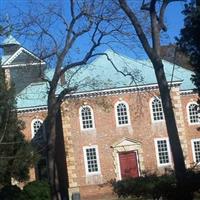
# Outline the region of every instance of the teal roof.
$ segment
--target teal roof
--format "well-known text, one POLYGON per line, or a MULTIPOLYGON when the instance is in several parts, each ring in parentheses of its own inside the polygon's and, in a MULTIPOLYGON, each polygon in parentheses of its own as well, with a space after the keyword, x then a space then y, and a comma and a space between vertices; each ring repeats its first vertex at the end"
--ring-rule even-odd
MULTIPOLYGON (((100 56, 91 63, 81 68, 73 77, 71 81, 71 86, 76 85, 80 85, 78 91, 86 91, 94 89, 98 90, 99 89, 105 89, 119 87, 133 86, 140 85, 149 84, 153 84, 157 83, 156 78, 152 64, 149 60, 142 60, 132 59, 113 52, 114 51, 108 50, 105 52, 112 61, 114 65, 117 69, 114 68, 110 61, 107 60, 106 56, 100 56), (117 70, 130 75, 125 76, 121 73, 117 71, 117 70), (93 84, 89 84, 91 80, 95 83, 95 79, 97 84, 93 84)), ((191 71, 163 60, 166 77, 168 81, 183 81, 180 87, 182 91, 195 88, 190 79, 192 74, 191 71)), ((71 76, 78 68, 71 70, 67 73, 66 78, 71 76)))
POLYGON ((31 84, 22 91, 17 95, 17 108, 21 108, 20 109, 24 108, 33 107, 46 106, 47 104, 47 100, 48 84, 44 82, 40 82, 38 83, 33 83, 31 84))
MULTIPOLYGON (((131 86, 151 84, 155 84, 157 82, 151 62, 148 60, 138 60, 129 58, 125 56, 120 55, 109 50, 107 50, 106 53, 113 62, 114 66, 107 60, 106 56, 102 55, 98 57, 91 63, 82 67, 77 67, 66 72, 65 77, 67 81, 65 86, 58 86, 57 93, 63 89, 63 87, 71 87, 78 86, 77 92, 89 91, 107 89, 125 87, 131 86), (130 74, 127 76, 121 75, 123 74, 130 74), (118 70, 122 72, 122 73, 116 71, 118 70)), ((43 82, 38 83, 32 83, 19 94, 17 98, 17 108, 23 108, 40 106, 44 106, 47 104, 47 100, 48 84, 43 82)), ((183 81, 179 88, 182 90, 189 90, 195 88, 190 79, 192 74, 191 71, 163 60, 166 76, 168 81, 183 81)), ((53 74, 53 69, 49 69, 45 71, 48 78, 51 78, 53 74)))
POLYGON ((12 45, 10 44, 18 45, 22 45, 11 35, 10 35, 2 42, 2 46, 5 45, 12 45))
POLYGON ((1 59, 1 64, 2 64, 9 59, 12 55, 3 55, 1 59))
MULTIPOLYGON (((36 107, 47 106, 47 101, 49 86, 47 82, 38 82, 36 83, 32 83, 29 85, 17 95, 16 102, 17 100, 17 108, 19 109, 36 107)), ((61 91, 60 85, 58 85, 58 87, 57 92, 61 91)))

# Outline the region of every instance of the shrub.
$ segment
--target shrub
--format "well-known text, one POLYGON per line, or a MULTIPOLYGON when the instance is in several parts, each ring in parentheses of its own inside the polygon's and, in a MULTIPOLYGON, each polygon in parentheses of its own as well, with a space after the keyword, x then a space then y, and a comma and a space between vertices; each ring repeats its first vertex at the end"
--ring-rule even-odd
POLYGON ((144 175, 146 176, 135 178, 130 178, 128 179, 115 182, 113 182, 113 186, 114 192, 118 194, 119 197, 123 197, 125 198, 129 196, 139 197, 150 198, 158 195, 156 195, 155 185, 158 185, 158 181, 156 175, 144 175))
POLYGON ((50 200, 50 189, 49 184, 45 181, 35 181, 28 183, 24 188, 21 194, 20 199, 21 200, 50 200))
POLYGON ((196 196, 198 196, 200 192, 200 172, 196 172, 192 170, 188 170, 185 182, 182 187, 183 188, 178 188, 177 185, 174 173, 167 174, 160 176, 155 175, 157 174, 147 174, 142 177, 135 178, 131 178, 124 180, 118 181, 113 182, 113 189, 116 194, 120 197, 125 197, 125 198, 129 196, 136 197, 150 198, 154 199, 158 199, 161 197, 164 199, 172 200, 173 199, 180 199, 180 195, 185 193, 184 192, 186 191, 190 193, 192 197, 194 193, 194 191, 196 196))
POLYGON ((20 200, 19 198, 21 193, 21 189, 15 185, 14 186, 12 185, 8 185, 6 186, 5 186, 1 189, 0 194, 0 199, 3 200, 20 200))

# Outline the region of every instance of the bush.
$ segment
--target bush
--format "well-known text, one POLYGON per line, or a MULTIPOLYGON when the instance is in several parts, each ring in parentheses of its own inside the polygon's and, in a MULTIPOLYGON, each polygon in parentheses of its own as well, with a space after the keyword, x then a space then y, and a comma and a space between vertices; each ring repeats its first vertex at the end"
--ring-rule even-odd
POLYGON ((1 189, 0 194, 0 199, 3 200, 20 200, 20 198, 19 198, 21 193, 21 189, 15 185, 14 186, 12 185, 7 185, 9 186, 5 186, 1 189))
POLYGON ((142 177, 135 178, 131 178, 115 182, 113 182, 113 189, 116 194, 120 197, 124 197, 125 198, 130 196, 132 197, 136 197, 151 198, 155 200, 160 198, 161 197, 164 199, 172 200, 176 199, 180 199, 181 194, 185 195, 184 194, 184 192, 189 192, 189 193, 192 197, 194 193, 194 191, 196 196, 198 196, 200 192, 200 172, 196 172, 192 170, 188 170, 187 173, 186 180, 183 184, 182 188, 178 188, 177 185, 174 173, 167 174, 160 176, 155 175, 157 174, 149 174, 145 175, 142 177))
POLYGON ((158 182, 158 178, 157 176, 152 174, 153 175, 146 175, 142 177, 135 178, 131 178, 124 180, 118 181, 113 183, 113 188, 115 193, 117 193, 119 197, 123 197, 125 198, 129 196, 137 197, 152 198, 156 199, 158 195, 158 199, 160 196, 160 195, 156 189, 155 191, 155 186, 161 184, 159 183, 158 182))
POLYGON ((20 196, 20 200, 50 200, 50 189, 49 184, 45 181, 35 181, 28 183, 23 189, 23 190, 20 196))

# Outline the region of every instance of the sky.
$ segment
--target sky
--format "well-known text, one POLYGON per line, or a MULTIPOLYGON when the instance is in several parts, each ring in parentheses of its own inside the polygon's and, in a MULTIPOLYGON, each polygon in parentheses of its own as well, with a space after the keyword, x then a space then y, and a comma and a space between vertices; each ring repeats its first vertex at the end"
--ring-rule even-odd
MULTIPOLYGON (((168 29, 167 33, 164 34, 163 40, 163 44, 174 43, 175 41, 175 37, 179 35, 180 30, 183 26, 183 21, 184 17, 181 13, 181 12, 184 8, 184 2, 174 2, 169 5, 166 11, 166 14, 165 18, 168 29)), ((15 7, 19 8, 22 10, 27 10, 27 5, 28 0, 0 0, 0 12, 1 18, 7 16, 13 16, 17 15, 15 7)), ((59 2, 59 4, 62 4, 62 8, 66 6, 65 2, 67 1, 65 0, 35 0, 32 2, 45 2, 45 4, 47 4, 53 2, 59 2)), ((28 48, 31 48, 31 44, 26 42, 20 38, 20 42, 25 46, 28 48)), ((128 56, 133 57, 123 48, 119 48, 119 52, 120 51, 128 56)), ((142 0, 134 0, 138 2, 142 0)), ((2 38, 0 38, 0 43, 2 40, 2 38)))

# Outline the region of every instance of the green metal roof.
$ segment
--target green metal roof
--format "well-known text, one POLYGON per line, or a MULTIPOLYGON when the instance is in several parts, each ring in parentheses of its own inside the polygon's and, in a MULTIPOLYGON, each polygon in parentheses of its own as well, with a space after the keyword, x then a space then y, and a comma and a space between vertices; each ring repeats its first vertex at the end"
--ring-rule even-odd
POLYGON ((46 106, 47 104, 47 100, 48 84, 44 82, 41 82, 37 83, 33 83, 31 84, 22 91, 17 95, 17 107, 18 109, 25 108, 41 106, 46 106))
POLYGON ((4 40, 3 41, 1 46, 10 45, 22 45, 11 35, 10 35, 4 40))
MULTIPOLYGON (((113 62, 114 66, 107 60, 106 56, 102 55, 98 57, 91 63, 82 67, 77 67, 66 72, 65 77, 67 81, 65 86, 57 86, 57 93, 59 93, 63 88, 68 86, 72 87, 77 86, 77 92, 82 92, 98 90, 116 88, 132 86, 142 85, 153 84, 157 83, 153 67, 149 60, 138 60, 129 58, 125 56, 120 55, 109 50, 105 52, 113 62), (125 76, 121 73, 116 71, 118 70, 126 74, 130 74, 133 76, 125 76)), ((17 97, 17 108, 25 108, 39 106, 43 106, 47 105, 47 100, 48 84, 43 82, 39 83, 32 83, 20 93, 17 97)), ((195 88, 190 79, 192 74, 191 71, 163 60, 164 67, 166 75, 168 81, 183 81, 179 88, 182 90, 189 90, 195 88)), ((46 75, 50 78, 52 77, 54 69, 50 69, 46 71, 46 75)))
POLYGON ((10 55, 3 55, 1 59, 1 64, 2 64, 6 61, 12 56, 10 55))

